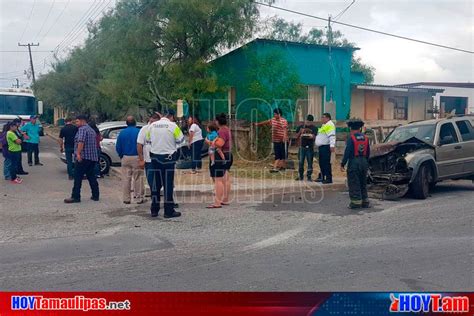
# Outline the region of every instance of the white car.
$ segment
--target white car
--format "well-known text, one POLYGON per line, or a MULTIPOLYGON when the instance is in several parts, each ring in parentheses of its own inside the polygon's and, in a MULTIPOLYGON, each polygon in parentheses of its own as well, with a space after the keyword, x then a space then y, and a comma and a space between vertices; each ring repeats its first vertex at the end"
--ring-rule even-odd
MULTIPOLYGON (((120 132, 127 127, 126 122, 124 121, 114 121, 112 122, 106 122, 102 123, 97 126, 103 138, 101 145, 101 153, 99 160, 101 174, 108 174, 111 166, 121 166, 121 161, 116 151, 116 140, 120 132)), ((187 141, 183 145, 184 150, 180 151, 180 157, 177 164, 177 168, 185 169, 190 168, 190 163, 188 163, 190 153, 187 150, 187 141)), ((207 146, 203 146, 202 155, 203 156, 207 155, 207 146)), ((64 152, 61 156, 61 160, 66 164, 66 158, 64 152)), ((141 128, 147 124, 142 123, 137 123, 137 128, 141 128)))

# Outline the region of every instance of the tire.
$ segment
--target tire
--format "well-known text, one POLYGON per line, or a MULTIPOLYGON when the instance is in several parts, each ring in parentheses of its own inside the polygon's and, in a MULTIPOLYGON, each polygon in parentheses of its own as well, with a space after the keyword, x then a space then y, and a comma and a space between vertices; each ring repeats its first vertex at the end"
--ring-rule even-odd
POLYGON ((421 165, 415 178, 412 184, 411 185, 411 191, 413 195, 416 199, 426 199, 429 195, 430 188, 431 172, 432 172, 430 167, 428 164, 424 164, 422 165, 421 165))
POLYGON ((99 159, 100 171, 101 175, 105 175, 109 173, 111 165, 111 161, 109 157, 104 154, 100 154, 99 159))

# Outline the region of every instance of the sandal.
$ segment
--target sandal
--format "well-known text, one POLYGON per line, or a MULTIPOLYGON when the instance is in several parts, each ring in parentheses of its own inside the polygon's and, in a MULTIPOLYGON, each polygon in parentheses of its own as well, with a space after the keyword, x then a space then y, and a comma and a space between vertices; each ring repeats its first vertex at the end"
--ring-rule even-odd
POLYGON ((217 209, 222 208, 222 206, 210 205, 209 205, 205 207, 207 208, 205 209, 217 209))

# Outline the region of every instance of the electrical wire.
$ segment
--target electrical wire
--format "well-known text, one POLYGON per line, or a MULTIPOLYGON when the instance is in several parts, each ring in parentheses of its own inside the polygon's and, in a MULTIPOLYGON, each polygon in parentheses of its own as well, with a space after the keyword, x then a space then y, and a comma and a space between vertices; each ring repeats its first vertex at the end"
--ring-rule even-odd
MULTIPOLYGON (((346 23, 337 21, 331 21, 332 23, 354 28, 383 35, 392 37, 406 40, 419 43, 438 47, 453 50, 467 53, 474 54, 474 51, 444 45, 416 39, 394 34, 389 33, 368 28, 346 23)), ((325 21, 329 21, 328 19, 296 11, 259 2, 255 2, 256 4, 295 14, 316 19, 325 21)))
POLYGON ((29 16, 28 16, 26 24, 20 37, 19 42, 22 42, 22 40, 27 29, 28 29, 33 12, 35 7, 36 3, 37 0, 34 0, 29 16))
POLYGON ((41 26, 38 32, 35 37, 38 38, 47 22, 49 18, 56 1, 57 0, 53 0, 50 7, 46 17, 41 26))
POLYGON ((343 10, 332 19, 333 20, 335 21, 336 20, 340 18, 343 14, 347 12, 350 7, 354 4, 356 0, 352 0, 352 2, 343 10))
POLYGON ((53 23, 47 31, 39 41, 39 42, 43 41, 45 37, 49 34, 52 29, 57 23, 64 13, 66 9, 69 5, 71 1, 72 0, 68 0, 67 2, 53 23))
POLYGON ((56 46, 55 50, 59 50, 60 47, 70 38, 73 33, 74 35, 76 31, 82 27, 82 24, 85 18, 86 21, 89 15, 97 6, 97 5, 101 3, 97 1, 99 0, 94 0, 93 2, 85 13, 81 17, 72 28, 64 37, 62 41, 56 46))
POLYGON ((109 0, 105 5, 98 8, 89 18, 83 26, 81 31, 80 31, 72 38, 71 39, 68 44, 64 45, 63 43, 63 49, 61 49, 61 51, 65 51, 68 47, 72 45, 77 38, 83 33, 83 31, 87 29, 87 23, 90 22, 95 22, 95 21, 108 7, 112 0, 109 0), (94 14, 95 12, 95 16, 94 14))

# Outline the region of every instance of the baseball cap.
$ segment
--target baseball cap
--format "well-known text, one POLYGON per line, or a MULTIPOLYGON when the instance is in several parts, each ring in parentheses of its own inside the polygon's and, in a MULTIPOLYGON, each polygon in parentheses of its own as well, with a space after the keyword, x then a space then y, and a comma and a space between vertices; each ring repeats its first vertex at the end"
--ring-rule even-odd
POLYGON ((166 109, 168 110, 164 113, 167 115, 172 116, 176 116, 176 114, 175 110, 171 109, 166 109))

